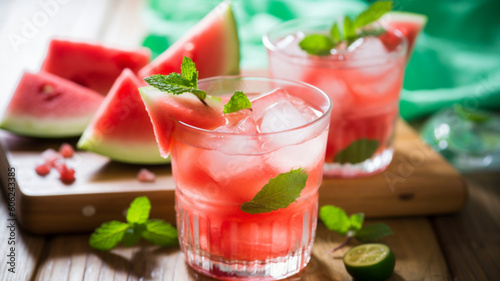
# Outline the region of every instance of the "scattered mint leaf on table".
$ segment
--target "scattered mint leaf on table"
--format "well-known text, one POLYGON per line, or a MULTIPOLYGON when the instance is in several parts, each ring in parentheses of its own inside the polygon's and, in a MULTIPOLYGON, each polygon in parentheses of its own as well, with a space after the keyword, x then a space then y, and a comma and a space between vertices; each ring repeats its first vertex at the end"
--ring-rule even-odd
POLYGON ((354 237, 359 241, 365 243, 378 241, 380 239, 385 236, 392 235, 393 235, 393 233, 389 226, 383 223, 378 223, 376 224, 372 224, 364 227, 358 231, 356 233, 354 237))
POLYGON ((149 217, 151 206, 151 205, 147 197, 137 197, 131 204, 127 211, 126 220, 130 223, 137 223, 141 224, 146 222, 149 217))
POLYGON ((342 235, 346 235, 346 240, 337 247, 332 249, 331 253, 345 246, 353 237, 363 243, 376 241, 387 235, 393 235, 393 233, 389 226, 383 223, 374 224, 363 227, 364 219, 364 213, 356 213, 349 216, 347 214, 343 209, 332 205, 325 205, 320 208, 319 213, 320 220, 325 224, 328 229, 336 232, 342 235))
POLYGON ((379 144, 378 140, 372 140, 363 138, 352 142, 349 146, 337 153, 333 161, 342 164, 349 163, 354 164, 359 163, 368 159, 371 158, 376 151, 379 144))
POLYGON ((154 244, 162 246, 178 245, 177 232, 176 228, 171 225, 160 220, 149 220, 145 225, 146 228, 142 234, 142 237, 154 244))
POLYGON ((334 22, 329 35, 315 34, 308 34, 298 43, 302 50, 312 55, 325 56, 330 54, 331 49, 335 47, 344 41, 349 45, 353 42, 362 37, 374 36, 378 36, 386 32, 385 29, 381 28, 372 29, 371 24, 381 18, 386 13, 392 10, 393 6, 393 1, 379 1, 372 4, 365 10, 358 15, 354 20, 347 16, 344 17, 342 29, 343 32, 341 34, 338 23, 334 22))
POLYGON ((233 94, 228 102, 224 107, 223 112, 224 114, 236 112, 245 109, 251 108, 252 104, 246 95, 241 91, 238 91, 233 94))
POLYGON ((172 93, 170 94, 179 95, 188 92, 193 94, 198 97, 202 103, 206 104, 205 99, 207 93, 197 87, 198 72, 193 61, 189 57, 184 57, 181 66, 181 74, 173 72, 168 75, 162 75, 158 74, 154 75, 144 78, 144 79, 149 85, 154 87, 162 91, 172 93))
POLYGON ((117 221, 113 221, 104 223, 93 232, 89 239, 89 244, 93 249, 104 251, 111 250, 121 242, 127 247, 136 244, 142 237, 154 244, 162 246, 172 246, 178 244, 177 237, 177 231, 173 226, 160 220, 156 220, 148 219, 151 207, 150 201, 147 197, 143 196, 134 199, 127 211, 127 223, 117 221))
POLYGON ((91 234, 89 241, 89 243, 92 248, 103 251, 109 250, 113 248, 120 243, 123 239, 125 232, 129 226, 127 223, 116 221, 112 221, 110 222, 104 223, 91 234))
POLYGON ((262 187, 262 188, 251 201, 243 203, 240 209, 244 212, 251 214, 267 213, 282 208, 286 208, 298 198, 300 197, 301 192, 305 186, 308 176, 308 174, 300 168, 288 172, 280 174, 274 178, 270 179, 268 183, 262 187))

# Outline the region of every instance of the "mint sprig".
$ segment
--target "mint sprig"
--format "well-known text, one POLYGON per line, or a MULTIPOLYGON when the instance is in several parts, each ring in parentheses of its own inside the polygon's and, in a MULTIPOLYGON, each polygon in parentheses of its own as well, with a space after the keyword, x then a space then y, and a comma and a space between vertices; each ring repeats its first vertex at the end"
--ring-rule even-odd
POLYGON ((254 197, 251 201, 243 203, 240 208, 244 212, 251 214, 255 214, 266 213, 277 210, 281 208, 286 208, 298 198, 300 197, 301 192, 305 186, 308 176, 308 174, 301 168, 280 174, 274 178, 270 179, 254 197))
POLYGON ((325 205, 320 208, 319 216, 328 229, 347 236, 345 241, 335 248, 330 251, 333 252, 343 247, 353 238, 354 238, 363 243, 374 242, 388 235, 393 235, 393 233, 389 226, 383 223, 379 223, 366 226, 363 226, 364 220, 364 213, 356 213, 349 216, 347 214, 343 209, 332 205, 325 205))
POLYGON ((372 4, 365 10, 359 14, 356 18, 352 19, 348 16, 344 17, 341 34, 338 22, 335 21, 328 35, 318 34, 307 34, 299 43, 300 48, 309 54, 323 56, 329 55, 332 48, 334 48, 343 42, 349 45, 361 37, 374 36, 378 36, 385 33, 385 29, 381 28, 372 29, 369 25, 381 18, 383 15, 392 10, 393 5, 393 1, 379 1, 372 4))
POLYGON ((142 237, 154 244, 162 246, 172 246, 177 245, 177 230, 171 225, 160 220, 153 220, 149 218, 151 207, 149 199, 145 196, 134 199, 127 211, 126 219, 127 223, 117 221, 113 221, 104 223, 93 232, 89 239, 89 244, 93 249, 104 251, 111 250, 121 242, 127 247, 136 244, 142 237))
POLYGON ((149 85, 154 87, 162 91, 172 93, 170 94, 179 95, 188 92, 193 94, 198 97, 199 100, 206 105, 205 99, 207 94, 204 90, 199 90, 197 84, 198 76, 198 72, 193 61, 189 57, 184 57, 181 66, 181 74, 173 72, 168 75, 162 75, 158 74, 154 75, 144 78, 144 79, 149 85))
POLYGON ((241 91, 236 91, 231 97, 227 104, 224 107, 223 112, 224 114, 236 112, 245 109, 247 109, 251 108, 252 104, 246 95, 241 91))

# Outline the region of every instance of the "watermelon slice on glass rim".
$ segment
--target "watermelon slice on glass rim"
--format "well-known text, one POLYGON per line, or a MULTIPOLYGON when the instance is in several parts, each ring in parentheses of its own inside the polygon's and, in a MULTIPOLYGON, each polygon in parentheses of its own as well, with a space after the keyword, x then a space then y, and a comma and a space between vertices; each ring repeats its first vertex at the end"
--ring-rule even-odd
MULTIPOLYGON (((383 16, 380 21, 382 26, 398 30, 402 36, 406 38, 407 42, 407 60, 408 62, 413 52, 414 47, 416 39, 420 33, 421 33, 427 22, 427 18, 425 15, 407 12, 393 11, 383 16)), ((386 33, 380 36, 382 41, 390 50, 395 48, 399 43, 399 38, 390 38, 392 33, 386 33)))

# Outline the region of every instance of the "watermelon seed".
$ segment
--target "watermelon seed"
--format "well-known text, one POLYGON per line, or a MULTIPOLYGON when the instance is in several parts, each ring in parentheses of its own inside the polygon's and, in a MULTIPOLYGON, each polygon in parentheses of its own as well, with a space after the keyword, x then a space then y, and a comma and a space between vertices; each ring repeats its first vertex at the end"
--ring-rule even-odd
POLYGON ((42 90, 43 93, 48 93, 46 94, 52 93, 54 89, 52 85, 48 84, 44 84, 46 85, 43 85, 42 90))

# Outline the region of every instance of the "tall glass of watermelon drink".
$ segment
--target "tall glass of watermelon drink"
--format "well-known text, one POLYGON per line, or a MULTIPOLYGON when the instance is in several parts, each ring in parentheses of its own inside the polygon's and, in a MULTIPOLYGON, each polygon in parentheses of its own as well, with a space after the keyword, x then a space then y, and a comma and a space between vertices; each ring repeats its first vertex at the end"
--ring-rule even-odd
POLYGON ((295 274, 303 268, 309 260, 316 227, 318 200, 318 191, 323 175, 323 160, 326 146, 331 108, 330 101, 324 92, 308 84, 277 79, 241 77, 218 77, 199 80, 198 87, 208 92, 210 104, 222 97, 222 103, 228 100, 228 96, 236 91, 243 91, 252 103, 252 108, 224 114, 225 122, 215 129, 207 130, 179 121, 175 123, 170 146, 173 176, 176 183, 176 200, 177 222, 180 244, 189 265, 196 270, 213 277, 229 280, 276 280, 295 274), (301 186, 297 192, 297 181, 301 186))
POLYGON ((299 47, 299 42, 308 34, 327 34, 331 27, 331 20, 316 19, 318 20, 294 20, 286 22, 277 27, 262 38, 268 50, 270 71, 273 76, 302 81, 316 86, 325 91, 332 100, 334 107, 332 114, 325 159, 325 176, 355 177, 370 175, 384 170, 392 160, 395 123, 399 112, 399 99, 406 62, 406 41, 397 30, 387 30, 382 35, 365 37, 356 40, 349 45, 341 44, 334 48, 325 56, 310 55, 299 47))

